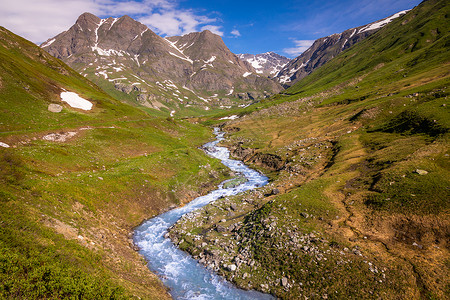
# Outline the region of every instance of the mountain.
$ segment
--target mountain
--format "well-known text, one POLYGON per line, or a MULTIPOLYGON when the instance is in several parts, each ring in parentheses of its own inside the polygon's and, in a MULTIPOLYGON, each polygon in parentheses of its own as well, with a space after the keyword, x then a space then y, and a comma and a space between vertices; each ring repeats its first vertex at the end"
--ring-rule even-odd
POLYGON ((227 48, 222 39, 208 30, 179 37, 162 38, 145 26, 129 17, 101 19, 89 13, 83 13, 70 29, 43 43, 41 47, 56 57, 61 59, 78 71, 94 81, 112 95, 133 100, 143 105, 159 109, 178 110, 183 107, 210 108, 220 108, 246 103, 251 99, 262 98, 281 90, 281 86, 272 80, 259 76, 249 64, 243 62, 227 48), (242 100, 233 102, 233 98, 242 100), (117 90, 123 93, 118 95, 117 90))
POLYGON ((251 64, 258 74, 262 74, 269 77, 273 77, 277 75, 282 69, 290 60, 289 58, 280 55, 273 52, 269 52, 261 54, 236 54, 241 60, 246 61, 251 64))
POLYGON ((242 288, 261 290, 281 299, 448 299, 449 271, 445 257, 450 257, 449 237, 450 189, 450 113, 449 109, 450 61, 450 2, 445 0, 427 0, 338 55, 280 94, 238 111, 227 117, 222 115, 216 119, 228 133, 222 144, 228 146, 233 156, 258 169, 270 177, 268 185, 240 196, 226 197, 196 212, 191 218, 180 221, 170 232, 174 240, 206 266, 215 270, 242 288))
POLYGON ((343 51, 351 47, 355 44, 366 38, 393 20, 405 14, 408 11, 402 11, 387 18, 365 25, 347 30, 341 33, 332 35, 318 39, 314 42, 312 46, 296 58, 292 60, 286 65, 281 70, 276 76, 279 82, 286 86, 291 86, 309 74, 317 68, 323 65, 343 51))
MULTIPOLYGON (((113 98, 61 61, 34 44, 0 26, 0 276, 0 299, 171 299, 169 293, 155 274, 151 273, 136 250, 131 239, 134 228, 147 219, 205 193, 228 177, 228 171, 217 161, 207 156, 198 148, 212 137, 211 129, 185 121, 172 119, 153 109, 151 115, 141 108, 131 106, 113 98)), ((76 47, 86 47, 81 40, 76 42, 76 47)))

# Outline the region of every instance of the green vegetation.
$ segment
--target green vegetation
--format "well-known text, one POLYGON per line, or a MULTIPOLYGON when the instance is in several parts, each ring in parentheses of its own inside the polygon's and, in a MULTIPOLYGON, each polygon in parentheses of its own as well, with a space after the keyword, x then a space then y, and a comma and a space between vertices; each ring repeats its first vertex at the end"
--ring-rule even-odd
MULTIPOLYGON (((271 183, 253 195, 221 199, 192 218, 179 223, 171 234, 180 241, 190 232, 191 240, 185 240, 185 249, 200 258, 207 257, 206 266, 218 256, 223 258, 216 270, 242 287, 258 289, 286 299, 306 297, 338 298, 435 299, 448 298, 449 274, 448 263, 441 259, 448 256, 449 194, 450 177, 449 152, 450 115, 448 105, 450 28, 449 24, 450 6, 447 1, 428 0, 338 56, 281 94, 246 108, 228 113, 247 117, 228 122, 223 126, 230 134, 225 142, 237 157, 245 157, 246 162, 270 175, 271 183), (230 202, 240 204, 230 217, 230 202), (273 169, 274 156, 281 164, 281 168, 273 169), (238 268, 234 271, 226 267, 233 262, 238 268)), ((217 120, 206 120, 204 124, 216 124, 217 120)))
MULTIPOLYGON (((34 45, 0 28, 0 140, 12 147, 0 149, 0 293, 2 298, 169 298, 166 290, 147 268, 130 243, 130 231, 143 220, 200 195, 232 175, 219 162, 205 156, 197 147, 211 138, 210 129, 203 125, 222 124, 221 116, 234 114, 246 117, 224 123, 229 134, 225 143, 236 156, 269 175, 272 180, 269 185, 242 195, 220 199, 179 222, 170 234, 179 247, 191 253, 205 264, 242 287, 271 293, 281 298, 448 298, 449 275, 448 258, 450 165, 449 140, 450 116, 448 109, 450 6, 446 1, 428 0, 329 62, 281 94, 246 108, 224 112, 220 109, 207 111, 216 118, 179 120, 167 117, 169 111, 138 107, 132 94, 118 101, 34 45), (60 103, 59 94, 63 89, 76 92, 95 104, 93 111, 80 111, 65 105, 61 114, 47 111, 49 103, 60 103)), ((204 114, 197 108, 181 112, 186 116, 204 114)), ((239 176, 225 183, 230 186, 241 183, 243 179, 239 176)))
POLYGON ((154 112, 148 114, 142 110, 114 99, 77 73, 30 42, 0 28, 0 141, 10 146, 0 148, 0 298, 12 299, 73 298, 102 299, 140 298, 151 299, 169 298, 167 291, 150 271, 133 247, 130 234, 139 223, 173 206, 180 205, 207 191, 229 177, 228 171, 217 161, 206 156, 198 147, 212 138, 211 130, 185 121, 175 120, 154 112), (59 97, 63 89, 75 92, 95 104, 91 111, 80 111, 62 103, 59 97), (62 112, 54 113, 47 110, 49 103, 56 103, 63 106, 62 112))

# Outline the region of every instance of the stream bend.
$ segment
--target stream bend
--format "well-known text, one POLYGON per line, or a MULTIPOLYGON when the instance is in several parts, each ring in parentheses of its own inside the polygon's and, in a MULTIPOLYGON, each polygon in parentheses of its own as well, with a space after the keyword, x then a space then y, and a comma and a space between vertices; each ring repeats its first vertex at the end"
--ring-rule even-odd
POLYGON ((169 239, 164 237, 169 227, 176 223, 182 216, 220 198, 233 195, 262 186, 268 183, 268 178, 244 165, 241 161, 229 159, 229 149, 217 145, 224 137, 224 133, 215 128, 214 132, 217 138, 215 141, 205 144, 204 149, 208 155, 220 159, 222 163, 233 171, 244 175, 248 181, 236 187, 224 189, 222 184, 215 190, 204 196, 198 197, 185 206, 169 211, 146 221, 135 229, 134 242, 140 249, 139 253, 147 259, 149 269, 158 275, 164 284, 170 289, 170 293, 174 299, 260 299, 274 299, 271 295, 264 294, 254 291, 246 291, 236 287, 200 264, 187 253, 177 248, 169 239))

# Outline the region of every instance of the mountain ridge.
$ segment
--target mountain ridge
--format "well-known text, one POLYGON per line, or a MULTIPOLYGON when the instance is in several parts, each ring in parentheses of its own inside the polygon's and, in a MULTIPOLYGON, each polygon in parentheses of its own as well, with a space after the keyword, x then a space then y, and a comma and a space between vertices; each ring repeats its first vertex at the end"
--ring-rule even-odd
POLYGON ((276 82, 258 75, 250 64, 242 61, 226 47, 221 37, 207 30, 178 37, 160 37, 144 25, 127 16, 116 18, 101 19, 89 13, 83 13, 70 29, 50 39, 41 45, 49 53, 63 60, 80 72, 110 91, 114 88, 128 95, 134 95, 136 102, 152 107, 176 111, 188 107, 195 107, 207 109, 214 107, 218 109, 224 106, 236 106, 256 98, 263 98, 270 94, 281 91, 281 86, 276 82), (233 101, 228 98, 233 98, 239 101, 233 101))
POLYGON ((405 14, 409 10, 405 10, 380 20, 371 23, 346 30, 340 33, 336 33, 325 37, 320 38, 314 41, 313 45, 306 50, 300 55, 289 62, 276 76, 277 80, 286 87, 291 86, 302 79, 321 66, 342 52, 363 40, 393 20, 405 14))
POLYGON ((269 77, 276 77, 277 75, 282 69, 290 60, 289 58, 283 56, 271 51, 265 53, 259 54, 236 54, 240 59, 246 61, 251 64, 257 73, 265 75, 269 77))

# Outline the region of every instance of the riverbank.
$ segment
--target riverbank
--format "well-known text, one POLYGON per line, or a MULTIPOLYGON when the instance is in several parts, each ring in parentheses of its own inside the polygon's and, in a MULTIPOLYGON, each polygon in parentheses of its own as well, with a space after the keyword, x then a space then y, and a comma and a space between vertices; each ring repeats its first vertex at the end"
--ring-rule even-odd
POLYGON ((222 186, 204 196, 199 197, 182 207, 172 210, 147 221, 136 229, 134 239, 135 244, 140 248, 140 252, 148 261, 149 268, 159 276, 165 285, 169 288, 171 295, 175 298, 189 299, 196 297, 204 297, 208 299, 272 299, 271 295, 266 295, 251 291, 240 290, 225 281, 211 271, 200 265, 185 252, 177 248, 168 237, 167 230, 180 219, 191 219, 198 209, 221 198, 235 195, 267 184, 267 178, 258 172, 250 169, 241 162, 229 159, 229 152, 226 148, 216 146, 223 138, 223 134, 216 129, 217 140, 207 144, 203 147, 207 154, 218 159, 235 173, 246 177, 247 182, 227 188, 222 186))

